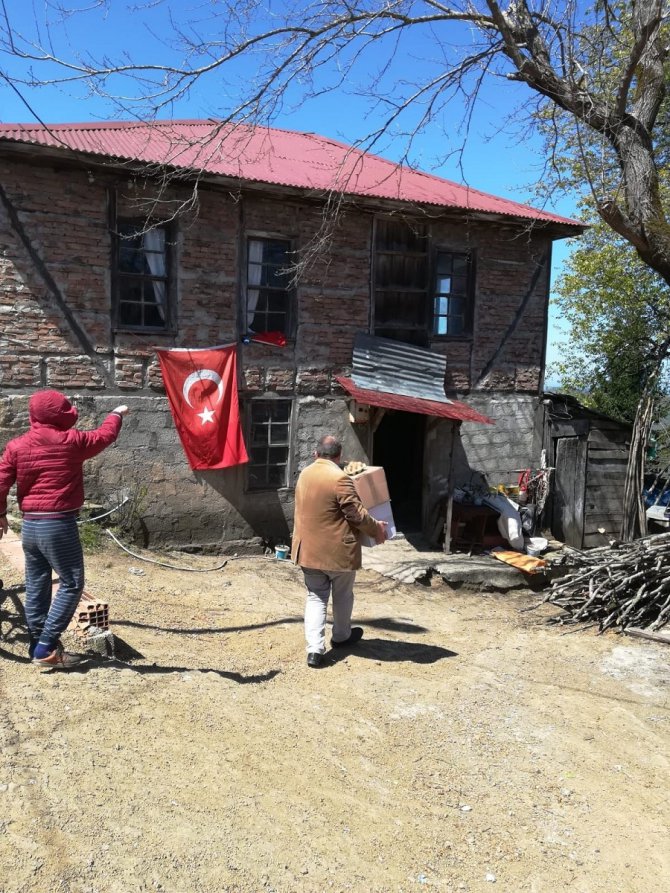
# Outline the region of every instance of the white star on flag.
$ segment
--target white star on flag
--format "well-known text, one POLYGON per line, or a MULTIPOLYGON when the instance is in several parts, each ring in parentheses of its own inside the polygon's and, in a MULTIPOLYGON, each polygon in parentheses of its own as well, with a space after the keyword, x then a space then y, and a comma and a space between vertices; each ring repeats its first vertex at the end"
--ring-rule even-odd
POLYGON ((214 419, 214 411, 206 408, 200 413, 196 414, 201 418, 201 422, 203 425, 209 422, 213 423, 214 419))

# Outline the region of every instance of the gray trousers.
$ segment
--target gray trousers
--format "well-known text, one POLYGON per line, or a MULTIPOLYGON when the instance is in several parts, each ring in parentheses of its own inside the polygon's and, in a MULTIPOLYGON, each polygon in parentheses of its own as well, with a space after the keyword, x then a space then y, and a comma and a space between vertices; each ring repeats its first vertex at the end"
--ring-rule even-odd
POLYGON ((325 632, 328 602, 332 592, 332 608, 333 620, 332 637, 337 642, 345 641, 351 635, 351 619, 354 597, 353 589, 356 571, 328 571, 302 567, 307 592, 305 609, 305 633, 307 653, 323 654, 326 650, 325 632))

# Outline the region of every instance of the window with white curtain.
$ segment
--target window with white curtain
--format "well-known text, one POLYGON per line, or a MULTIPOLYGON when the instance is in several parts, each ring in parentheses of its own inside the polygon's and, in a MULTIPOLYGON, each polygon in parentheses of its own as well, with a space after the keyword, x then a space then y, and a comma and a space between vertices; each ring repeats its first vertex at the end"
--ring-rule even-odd
POLYGON ((292 314, 291 261, 291 241, 281 239, 250 237, 247 242, 246 324, 247 333, 280 332, 286 335, 291 335, 292 314))
POLYGON ((118 328, 138 330, 170 330, 172 326, 169 247, 170 243, 169 227, 165 225, 146 226, 146 221, 138 222, 118 222, 115 240, 115 323, 118 328))

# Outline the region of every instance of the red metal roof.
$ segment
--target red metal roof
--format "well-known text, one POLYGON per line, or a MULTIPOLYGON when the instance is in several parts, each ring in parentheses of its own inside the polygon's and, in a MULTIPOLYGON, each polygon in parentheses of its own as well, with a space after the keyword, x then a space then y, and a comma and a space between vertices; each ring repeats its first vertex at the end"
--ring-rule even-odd
POLYGON ((404 396, 396 394, 360 388, 349 378, 336 376, 337 380, 341 385, 357 402, 383 408, 421 414, 429 415, 461 421, 475 422, 494 425, 494 421, 461 402, 453 401, 446 403, 415 397, 404 396))
POLYGON ((273 184, 321 192, 336 191, 351 195, 446 207, 583 228, 581 223, 496 196, 391 162, 348 145, 314 134, 241 124, 218 124, 212 121, 115 122, 41 125, 27 124, 0 124, 0 143, 7 141, 73 151, 103 158, 163 165, 243 181, 273 184))

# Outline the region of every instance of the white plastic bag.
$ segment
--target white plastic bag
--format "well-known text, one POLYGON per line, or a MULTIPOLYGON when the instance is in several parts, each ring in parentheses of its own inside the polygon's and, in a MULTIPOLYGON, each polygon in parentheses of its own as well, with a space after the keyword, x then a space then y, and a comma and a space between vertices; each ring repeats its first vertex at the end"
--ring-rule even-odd
POLYGON ((499 513, 497 524, 500 533, 509 543, 513 549, 524 552, 524 540, 520 515, 517 504, 501 493, 496 493, 484 497, 482 501, 499 513))

